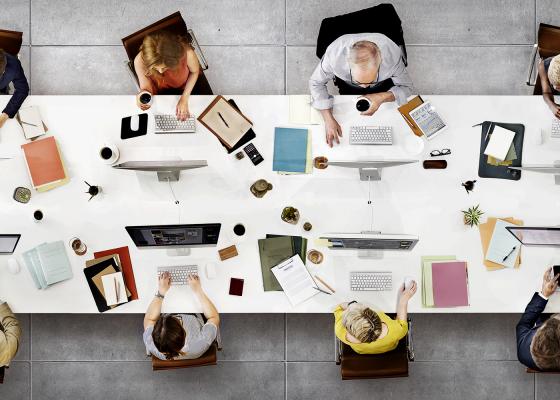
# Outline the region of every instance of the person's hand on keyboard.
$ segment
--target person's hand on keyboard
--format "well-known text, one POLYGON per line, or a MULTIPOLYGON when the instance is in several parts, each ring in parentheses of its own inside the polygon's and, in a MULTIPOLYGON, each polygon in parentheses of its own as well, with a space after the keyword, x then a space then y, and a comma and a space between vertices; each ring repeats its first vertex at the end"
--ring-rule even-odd
POLYGON ((158 281, 158 291, 161 295, 165 296, 169 289, 171 285, 171 278, 169 273, 168 272, 164 272, 159 276, 158 281))
POLYGON ((384 102, 390 102, 396 100, 392 92, 381 92, 383 93, 378 93, 366 94, 362 96, 370 99, 371 105, 369 109, 361 113, 361 115, 368 116, 373 115, 384 102))
POLYGON ((191 115, 189 111, 189 100, 188 96, 186 96, 182 95, 179 100, 176 106, 176 115, 178 120, 180 121, 184 121, 188 119, 191 115))
POLYGON ((202 289, 199 276, 196 274, 189 274, 187 277, 187 283, 194 293, 197 293, 202 291, 202 289))

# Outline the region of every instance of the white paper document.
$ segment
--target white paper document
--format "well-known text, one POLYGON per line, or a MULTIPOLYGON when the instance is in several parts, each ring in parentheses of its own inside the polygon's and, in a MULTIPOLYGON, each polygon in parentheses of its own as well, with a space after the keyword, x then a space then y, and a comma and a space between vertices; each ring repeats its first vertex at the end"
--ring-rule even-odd
POLYGON ((311 95, 289 95, 289 120, 291 124, 312 125, 317 125, 322 123, 322 118, 318 111, 311 106, 311 95))
POLYGON ((521 247, 521 244, 505 227, 516 225, 501 220, 497 220, 491 240, 488 249, 486 256, 486 260, 502 265, 509 268, 513 268, 521 247))
POLYGON ((115 272, 117 273, 108 274, 101 277, 106 301, 108 306, 124 303, 128 302, 128 300, 122 272, 115 272))
POLYGON ((271 269, 274 275, 283 289, 289 300, 294 307, 320 292, 313 288, 317 286, 302 261, 299 255, 294 255, 294 256, 284 261, 271 269))
POLYGON ((30 106, 28 107, 22 107, 18 112, 18 119, 21 125, 26 139, 32 139, 45 134, 45 131, 39 109, 37 106, 30 106))
POLYGON ((486 148, 484 154, 495 158, 500 161, 504 161, 506 157, 511 146, 515 136, 515 132, 508 130, 496 125, 493 130, 490 139, 486 148))

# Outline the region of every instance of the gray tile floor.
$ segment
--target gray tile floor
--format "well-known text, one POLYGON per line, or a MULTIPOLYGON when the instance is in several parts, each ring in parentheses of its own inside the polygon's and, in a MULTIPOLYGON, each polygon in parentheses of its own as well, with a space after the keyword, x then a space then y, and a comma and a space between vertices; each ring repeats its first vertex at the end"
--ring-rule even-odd
MULTIPOLYGON (((0 389, 1 400, 84 399, 307 399, 367 398, 462 399, 548 399, 557 397, 560 381, 555 375, 528 375, 516 360, 514 328, 518 315, 415 315, 416 362, 411 365, 411 378, 382 381, 341 382, 333 358, 334 346, 331 315, 224 315, 223 320, 224 349, 218 366, 186 371, 152 373, 140 340, 142 316, 86 315, 20 315, 24 329, 22 346, 0 389)), ((210 65, 207 75, 216 92, 231 94, 282 94, 305 93, 307 78, 317 62, 314 46, 321 19, 379 3, 365 0, 0 0, 0 28, 24 31, 24 45, 20 55, 34 94, 117 94, 135 92, 122 64, 126 56, 119 38, 179 9, 196 34, 210 65)), ((411 75, 422 94, 489 94, 512 95, 531 93, 524 83, 528 59, 539 22, 560 25, 560 2, 556 0, 399 0, 393 2, 403 22, 411 75)))

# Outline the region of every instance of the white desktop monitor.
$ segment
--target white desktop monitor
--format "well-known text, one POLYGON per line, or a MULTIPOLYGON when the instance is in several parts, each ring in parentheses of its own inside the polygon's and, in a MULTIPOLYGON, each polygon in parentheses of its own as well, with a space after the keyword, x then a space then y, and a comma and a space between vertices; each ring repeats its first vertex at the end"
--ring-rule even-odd
POLYGON ((418 236, 403 234, 393 234, 371 233, 328 233, 321 236, 320 239, 328 241, 328 247, 333 250, 382 250, 409 251, 413 249, 419 240, 418 236))
POLYGON ((157 172, 158 180, 165 182, 174 182, 179 180, 180 171, 205 167, 209 165, 206 160, 181 160, 177 161, 129 161, 112 166, 114 168, 140 171, 157 172))
POLYGON ((517 170, 522 171, 528 171, 542 173, 546 173, 554 175, 556 184, 560 186, 560 161, 556 161, 551 165, 523 165, 520 167, 509 167, 509 169, 517 170))
POLYGON ((516 227, 510 226, 506 228, 521 244, 531 246, 560 246, 560 227, 516 227))
POLYGON ((0 234, 0 254, 13 254, 15 250, 21 236, 20 234, 0 234))
POLYGON ((381 179, 381 171, 383 168, 394 167, 418 162, 418 160, 412 159, 374 160, 339 161, 331 161, 324 158, 321 160, 316 159, 316 164, 320 165, 323 169, 328 166, 332 166, 358 169, 360 174, 360 179, 363 181, 377 181, 381 179))

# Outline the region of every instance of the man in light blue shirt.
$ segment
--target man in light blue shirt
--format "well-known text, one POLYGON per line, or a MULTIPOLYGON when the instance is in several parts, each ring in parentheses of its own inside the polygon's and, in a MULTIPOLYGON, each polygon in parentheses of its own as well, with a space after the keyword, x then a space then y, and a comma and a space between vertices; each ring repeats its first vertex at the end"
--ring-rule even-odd
POLYGON ((335 79, 335 84, 339 89, 340 94, 352 94, 361 95, 370 99, 371 107, 361 115, 373 115, 382 103, 396 101, 400 105, 404 104, 409 96, 416 93, 412 81, 407 72, 400 47, 386 36, 378 33, 345 34, 330 44, 320 62, 314 71, 309 81, 309 85, 312 98, 312 106, 320 111, 325 122, 326 134, 326 140, 331 148, 334 142, 339 143, 339 138, 342 134, 340 126, 332 115, 333 96, 328 93, 327 84, 331 79, 335 79))

